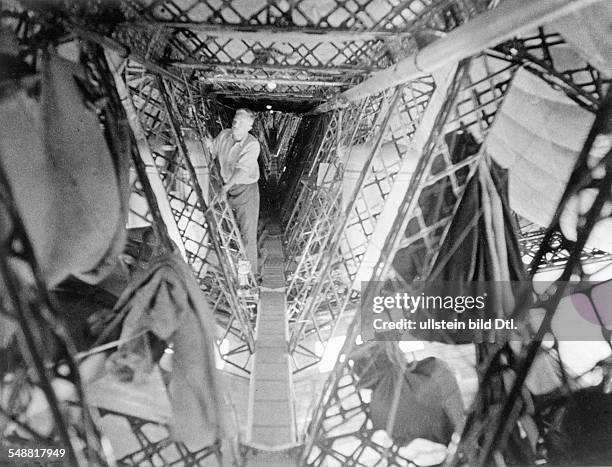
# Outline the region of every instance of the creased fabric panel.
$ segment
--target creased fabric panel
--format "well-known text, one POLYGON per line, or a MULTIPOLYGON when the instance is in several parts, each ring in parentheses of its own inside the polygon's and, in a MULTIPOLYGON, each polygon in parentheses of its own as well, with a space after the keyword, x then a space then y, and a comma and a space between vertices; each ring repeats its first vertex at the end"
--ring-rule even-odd
POLYGON ((30 97, 23 88, 0 102, 0 160, 6 173, 13 195, 47 282, 53 286, 71 274, 88 283, 95 283, 111 272, 116 257, 123 247, 125 236, 124 194, 121 187, 127 188, 127 177, 117 176, 125 164, 113 160, 100 126, 98 115, 88 107, 87 99, 76 79, 85 75, 80 66, 52 54, 45 54, 42 63, 41 99, 30 97))
MULTIPOLYGON (((444 282, 445 293, 464 296, 487 294, 486 305, 482 310, 472 310, 468 314, 435 309, 429 312, 416 314, 415 318, 421 321, 431 317, 438 321, 509 318, 512 314, 516 297, 520 294, 519 285, 508 281, 520 281, 526 278, 515 233, 511 213, 508 206, 504 171, 494 167, 490 168, 482 160, 477 171, 469 181, 442 245, 425 289, 425 294, 438 295, 436 281, 444 282)), ((418 329, 412 332, 416 337, 426 340, 454 343, 504 342, 508 337, 508 330, 501 331, 481 329, 469 329, 466 324, 466 329, 443 331, 418 329)))
MULTIPOLYGON (((509 171, 509 193, 510 207, 521 216, 538 225, 546 227, 550 224, 595 116, 578 106, 561 92, 556 91, 538 77, 522 69, 517 74, 487 139, 487 150, 494 160, 509 171)), ((571 240, 575 239, 577 215, 587 211, 593 201, 586 192, 581 200, 571 200, 564 211, 561 224, 564 235, 571 240)), ((586 246, 612 251, 612 239, 607 228, 598 228, 593 231, 586 246)))
POLYGON ((447 445, 455 429, 462 426, 464 420, 463 405, 457 381, 445 362, 439 359, 432 357, 406 364, 403 368, 389 359, 385 353, 381 353, 374 360, 358 359, 355 364, 356 371, 360 378, 359 387, 372 390, 369 411, 374 429, 383 429, 400 446, 408 445, 412 440, 419 438, 447 445))
POLYGON ((173 366, 168 390, 173 412, 172 434, 174 439, 198 447, 210 444, 220 437, 221 427, 221 400, 214 357, 214 318, 191 270, 177 253, 157 257, 149 267, 126 288, 115 307, 119 313, 126 313, 121 334, 121 339, 136 335, 147 329, 161 339, 173 343, 173 366))

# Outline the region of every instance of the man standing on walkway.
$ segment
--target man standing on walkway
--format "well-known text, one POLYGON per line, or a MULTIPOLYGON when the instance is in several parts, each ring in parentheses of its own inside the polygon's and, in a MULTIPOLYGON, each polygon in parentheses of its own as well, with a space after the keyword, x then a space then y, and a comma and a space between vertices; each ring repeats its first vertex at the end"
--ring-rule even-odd
POLYGON ((211 147, 212 157, 218 159, 221 175, 223 182, 222 193, 227 195, 230 205, 234 211, 246 251, 247 257, 251 264, 252 273, 257 274, 257 233, 259 213, 260 196, 258 185, 259 175, 258 157, 260 153, 260 145, 257 139, 249 133, 253 125, 255 115, 251 110, 241 108, 236 111, 231 129, 222 130, 212 143, 211 147))

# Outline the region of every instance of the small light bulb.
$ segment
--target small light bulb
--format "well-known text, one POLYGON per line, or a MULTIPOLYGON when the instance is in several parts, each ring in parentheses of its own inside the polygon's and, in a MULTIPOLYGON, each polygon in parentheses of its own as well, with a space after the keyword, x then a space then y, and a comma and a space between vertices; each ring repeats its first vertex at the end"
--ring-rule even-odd
POLYGON ((269 110, 273 109, 272 108, 272 106, 268 104, 267 106, 266 104, 266 109, 269 110))
POLYGON ((269 91, 273 91, 275 90, 277 86, 276 82, 272 81, 268 81, 266 85, 266 86, 269 91))

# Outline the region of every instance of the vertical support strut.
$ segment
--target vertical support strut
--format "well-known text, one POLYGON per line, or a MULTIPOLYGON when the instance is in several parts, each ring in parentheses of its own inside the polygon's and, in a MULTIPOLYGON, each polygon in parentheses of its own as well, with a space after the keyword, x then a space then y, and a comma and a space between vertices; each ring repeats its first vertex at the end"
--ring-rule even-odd
POLYGON ((183 258, 186 258, 185 248, 176 222, 171 209, 162 180, 155 164, 153 155, 127 87, 120 74, 121 64, 115 67, 115 58, 110 52, 106 52, 106 57, 113 76, 118 95, 125 110, 129 125, 134 136, 138 150, 138 154, 145 168, 147 181, 153 192, 161 217, 171 239, 180 251, 183 258))

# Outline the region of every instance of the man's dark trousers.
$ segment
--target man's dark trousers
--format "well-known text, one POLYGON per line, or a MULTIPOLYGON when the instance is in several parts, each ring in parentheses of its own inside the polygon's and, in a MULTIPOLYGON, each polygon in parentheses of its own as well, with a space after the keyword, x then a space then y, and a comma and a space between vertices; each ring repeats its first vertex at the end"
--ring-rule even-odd
POLYGON ((258 182, 248 184, 239 184, 232 187, 228 193, 228 198, 230 205, 234 211, 245 248, 247 257, 251 264, 251 269, 255 275, 258 270, 257 235, 259 214, 260 196, 258 182))

